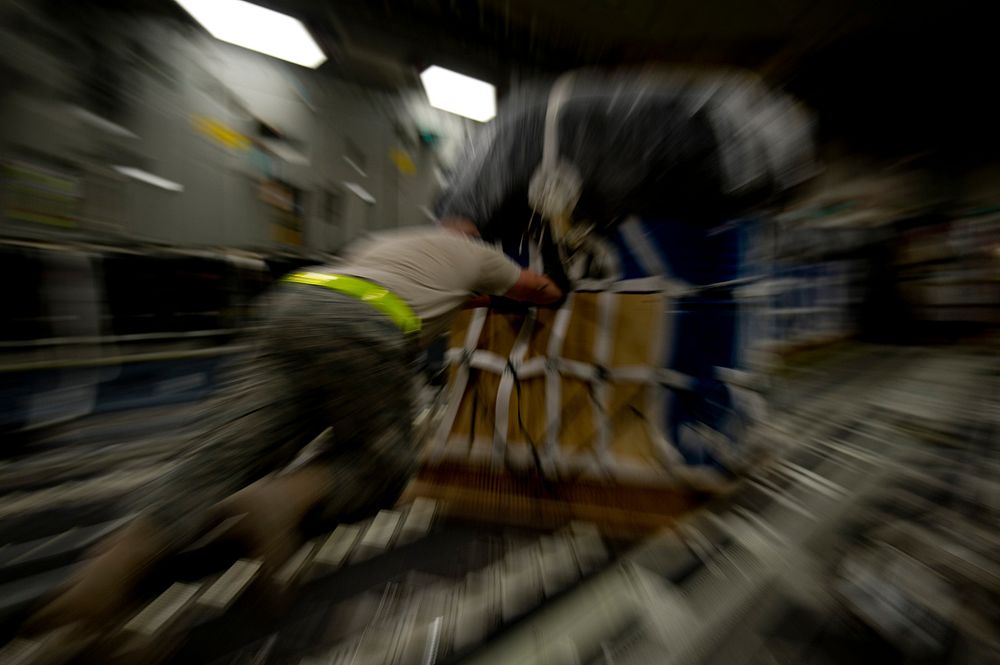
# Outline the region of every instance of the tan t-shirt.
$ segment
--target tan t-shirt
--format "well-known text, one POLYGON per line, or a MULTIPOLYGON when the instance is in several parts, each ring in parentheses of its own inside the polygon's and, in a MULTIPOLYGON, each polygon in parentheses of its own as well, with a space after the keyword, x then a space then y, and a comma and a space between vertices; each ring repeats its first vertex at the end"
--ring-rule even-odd
POLYGON ((368 279, 385 287, 405 300, 423 323, 422 336, 426 341, 444 331, 450 323, 451 317, 473 294, 501 295, 513 287, 519 277, 522 268, 498 248, 472 238, 439 227, 422 226, 374 234, 360 241, 348 250, 342 261, 330 266, 337 273, 368 279))

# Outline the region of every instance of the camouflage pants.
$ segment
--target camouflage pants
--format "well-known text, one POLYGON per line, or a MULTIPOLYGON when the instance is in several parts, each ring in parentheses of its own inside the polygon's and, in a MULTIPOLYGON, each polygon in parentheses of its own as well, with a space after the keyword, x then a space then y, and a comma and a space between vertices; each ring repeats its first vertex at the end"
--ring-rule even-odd
POLYGON ((309 442, 329 426, 333 436, 312 463, 322 464, 329 474, 329 490, 322 510, 325 520, 347 520, 395 501, 416 465, 416 446, 412 434, 412 395, 416 356, 414 344, 386 316, 355 298, 312 285, 277 284, 263 303, 261 327, 252 340, 253 351, 238 360, 215 398, 206 403, 205 413, 188 437, 180 463, 140 497, 137 507, 167 529, 175 546, 183 545, 203 528, 208 507, 258 479, 284 468, 309 442))

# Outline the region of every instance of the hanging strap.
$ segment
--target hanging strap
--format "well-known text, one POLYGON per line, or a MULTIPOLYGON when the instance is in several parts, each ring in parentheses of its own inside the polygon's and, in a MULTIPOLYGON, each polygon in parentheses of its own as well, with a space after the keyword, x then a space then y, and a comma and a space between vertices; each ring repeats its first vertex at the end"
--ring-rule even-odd
MULTIPOLYGON (((551 222, 564 219, 573 209, 579 199, 582 189, 582 180, 577 169, 569 162, 560 158, 558 137, 559 115, 562 105, 571 95, 575 77, 573 71, 561 76, 555 83, 550 92, 546 111, 543 144, 542 159, 529 181, 528 200, 533 210, 537 211, 547 220, 551 222)), ((559 233, 564 230, 553 224, 552 229, 559 233)))

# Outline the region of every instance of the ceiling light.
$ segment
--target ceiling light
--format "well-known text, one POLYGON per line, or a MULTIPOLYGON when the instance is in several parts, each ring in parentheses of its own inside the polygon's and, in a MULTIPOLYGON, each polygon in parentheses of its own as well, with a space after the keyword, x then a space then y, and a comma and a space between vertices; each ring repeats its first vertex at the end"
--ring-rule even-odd
POLYGON ((300 21, 290 16, 241 0, 175 0, 217 39, 307 67, 316 68, 327 59, 306 28, 300 21))
POLYGON ((112 168, 116 171, 126 176, 145 183, 170 191, 180 192, 184 191, 184 185, 171 181, 156 175, 137 168, 119 165, 114 165, 112 168))
POLYGON ((430 104, 433 107, 481 122, 489 120, 496 115, 496 105, 495 88, 492 84, 436 66, 432 66, 422 72, 420 76, 430 104))

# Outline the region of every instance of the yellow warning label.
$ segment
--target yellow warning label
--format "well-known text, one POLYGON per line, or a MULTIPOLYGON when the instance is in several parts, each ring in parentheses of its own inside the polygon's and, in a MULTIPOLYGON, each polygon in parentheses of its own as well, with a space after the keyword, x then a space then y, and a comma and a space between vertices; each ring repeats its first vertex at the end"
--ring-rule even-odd
POLYGON ((250 140, 244 135, 214 119, 198 115, 192 116, 192 122, 194 126, 199 132, 227 148, 238 150, 246 150, 250 148, 251 144, 250 140))
POLYGON ((416 166, 412 159, 408 153, 399 149, 390 150, 390 158, 400 172, 406 175, 414 175, 416 172, 416 166))

